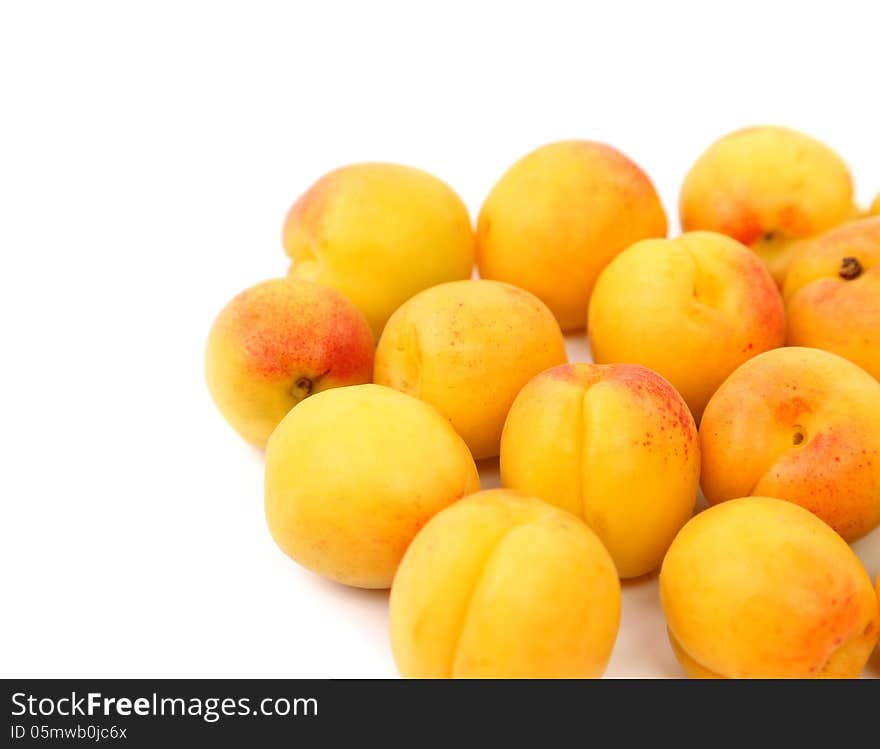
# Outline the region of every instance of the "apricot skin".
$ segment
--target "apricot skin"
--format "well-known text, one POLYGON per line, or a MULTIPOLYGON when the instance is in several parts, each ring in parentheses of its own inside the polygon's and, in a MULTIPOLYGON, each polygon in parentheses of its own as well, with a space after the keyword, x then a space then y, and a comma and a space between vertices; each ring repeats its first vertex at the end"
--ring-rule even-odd
POLYGON ((601 143, 573 140, 548 144, 533 151, 511 166, 490 192, 481 209, 477 224, 477 262, 481 277, 508 282, 529 290, 547 304, 564 330, 582 329, 591 290, 600 271, 615 255, 640 238, 666 236, 666 215, 651 181, 639 167, 614 148, 601 143))
POLYGON ((420 293, 401 306, 389 320, 377 347, 374 371, 374 382, 393 387, 430 403, 442 413, 464 439, 477 459, 498 455, 503 424, 510 406, 520 389, 531 377, 548 368, 566 361, 563 335, 548 308, 532 294, 511 285, 488 280, 475 280, 443 284, 420 293))
POLYGON ((372 335, 365 319, 350 302, 334 290, 301 280, 274 279, 257 284, 238 295, 221 311, 211 328, 205 350, 205 373, 210 394, 221 413, 235 430, 249 443, 262 449, 275 427, 294 405, 309 395, 334 387, 366 383, 371 380, 373 357, 372 335))
POLYGON ((755 354, 782 345, 785 331, 783 300, 761 261, 743 245, 726 236, 711 232, 691 232, 670 240, 644 240, 633 245, 616 257, 599 276, 589 307, 588 333, 594 360, 598 363, 633 362, 658 372, 680 392, 698 421, 711 395, 735 368, 755 354))
POLYGON ((271 535, 282 550, 301 565, 329 579, 362 588, 388 588, 406 548, 419 529, 435 513, 464 496, 479 490, 477 469, 463 441, 434 409, 422 402, 391 389, 369 384, 324 391, 301 402, 284 418, 270 438, 266 451, 265 514, 271 535))
POLYGON ((779 286, 783 284, 788 267, 798 248, 799 240, 815 236, 854 217, 856 213, 851 176, 843 160, 825 145, 802 133, 778 126, 756 126, 733 132, 716 141, 697 160, 688 173, 681 188, 679 210, 683 231, 706 230, 727 234, 755 250, 765 263, 779 286))
POLYGON ((436 515, 420 532, 407 551, 394 580, 390 603, 390 626, 392 649, 401 676, 418 678, 590 678, 602 675, 616 638, 620 612, 620 586, 611 558, 591 529, 574 516, 531 497, 505 490, 488 490, 466 498, 436 515))
POLYGON ((808 244, 798 255, 789 269, 784 289, 788 322, 787 340, 790 345, 816 347, 841 355, 862 367, 880 380, 880 216, 850 223, 834 229, 808 244))
POLYGON ((740 366, 717 391, 706 408, 700 428, 703 492, 711 505, 751 493, 788 500, 813 512, 849 541, 861 537, 880 523, 880 383, 856 365, 832 353, 810 348, 789 347, 766 352, 740 366))
POLYGON ((421 170, 388 163, 361 163, 341 167, 321 177, 292 206, 284 224, 283 245, 292 260, 290 275, 319 282, 337 289, 362 311, 378 340, 384 324, 397 307, 414 294, 436 284, 471 277, 474 260, 474 235, 467 209, 453 190, 440 180, 421 170))
POLYGON ((520 391, 508 415, 502 438, 500 463, 502 485, 541 498, 582 518, 596 533, 612 555, 620 577, 636 577, 657 568, 676 533, 691 516, 698 488, 700 464, 699 441, 692 415, 680 395, 661 376, 639 365, 598 365, 578 363, 554 367, 535 377, 520 391))
POLYGON ((880 613, 871 581, 855 554, 839 536, 812 514, 791 503, 766 497, 738 498, 701 512, 680 531, 665 557, 660 576, 660 593, 672 647, 686 673, 693 678, 857 678, 871 653, 880 630, 880 613))

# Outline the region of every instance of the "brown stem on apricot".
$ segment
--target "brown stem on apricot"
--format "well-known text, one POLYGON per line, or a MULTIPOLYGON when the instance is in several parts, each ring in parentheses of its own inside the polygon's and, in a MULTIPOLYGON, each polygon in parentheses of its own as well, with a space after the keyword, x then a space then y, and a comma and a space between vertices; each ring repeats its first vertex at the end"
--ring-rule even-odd
POLYGON ((313 389, 314 384, 312 380, 306 377, 301 377, 296 380, 295 385, 296 389, 303 392, 304 396, 310 395, 313 389))
POLYGON ((793 445, 798 446, 804 442, 805 438, 805 434, 803 428, 799 426, 795 426, 795 431, 792 437, 792 441, 793 445))
POLYGON ((291 395, 295 398, 297 402, 307 397, 313 393, 316 385, 330 372, 329 368, 321 374, 312 377, 302 376, 296 379, 290 390, 291 395))
POLYGON ((839 271, 840 277, 846 280, 852 280, 859 277, 862 273, 863 269, 858 259, 854 257, 843 257, 839 271))

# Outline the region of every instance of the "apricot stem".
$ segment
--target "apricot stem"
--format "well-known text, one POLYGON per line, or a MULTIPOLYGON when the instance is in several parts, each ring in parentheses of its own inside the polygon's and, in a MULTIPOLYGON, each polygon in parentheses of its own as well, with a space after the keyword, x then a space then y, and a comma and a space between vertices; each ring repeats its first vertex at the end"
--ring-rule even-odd
POLYGON ((313 381, 306 377, 301 377, 296 380, 295 387, 296 389, 304 392, 305 396, 311 395, 313 388, 313 381))
POLYGON ((839 271, 840 277, 846 280, 852 280, 859 277, 862 273, 863 269, 858 259, 854 257, 843 257, 839 271))

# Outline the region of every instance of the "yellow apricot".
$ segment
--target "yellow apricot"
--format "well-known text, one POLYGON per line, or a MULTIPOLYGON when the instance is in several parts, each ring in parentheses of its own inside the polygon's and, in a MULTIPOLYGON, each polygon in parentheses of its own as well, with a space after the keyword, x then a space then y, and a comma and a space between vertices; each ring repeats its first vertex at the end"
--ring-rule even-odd
POLYGON ((372 373, 373 345, 370 329, 365 319, 349 301, 332 289, 298 279, 273 279, 255 285, 238 295, 219 313, 210 330, 205 353, 205 374, 210 394, 224 417, 243 438, 261 449, 277 425, 294 405, 310 395, 330 388, 370 382, 372 373))
POLYGON ((669 240, 644 240, 629 247, 609 264, 598 279, 589 308, 588 335, 596 363, 628 362, 641 364, 661 374, 680 392, 699 422, 704 407, 717 388, 736 367, 757 353, 782 345, 784 338, 784 310, 781 295, 760 260, 742 244, 726 236, 711 232, 691 232, 669 240))
POLYGON ((576 678, 602 675, 616 638, 620 611, 620 586, 612 560, 592 530, 574 516, 531 497, 505 490, 488 490, 466 498, 436 515, 420 532, 407 551, 394 580, 390 603, 390 628, 393 653, 400 673, 408 678, 576 678))
POLYGON ((406 548, 419 529, 437 511, 480 488, 476 466, 466 446, 444 418, 426 403, 389 388, 369 384, 327 390, 302 401, 283 419, 270 438, 266 453, 265 490, 265 513, 271 535, 282 550, 301 565, 332 580, 363 588, 389 588, 395 571, 406 548))
POLYGON ((374 382, 393 387, 432 404, 447 418, 469 446, 476 459, 498 455, 502 428, 509 408, 520 389, 530 378, 547 368, 566 361, 563 336, 552 314, 540 300, 528 292, 505 283, 483 280, 472 280, 443 284, 419 293, 399 308, 389 320, 375 352, 374 382))
POLYGON ((830 527, 801 507, 785 501, 763 497, 746 497, 729 501, 698 514, 679 533, 665 557, 660 576, 660 595, 673 649, 687 674, 692 677, 765 678, 858 677, 877 640, 880 622, 877 599, 868 575, 851 549, 830 527))
POLYGON ((880 380, 880 215, 842 225, 808 243, 792 262, 784 286, 788 324, 787 341, 790 345, 816 347, 838 354, 861 366, 876 378, 880 380))
POLYGON ((751 247, 764 261, 779 286, 783 284, 788 267, 797 250, 800 240, 817 235, 855 216, 852 180, 847 166, 839 156, 819 141, 793 130, 776 126, 755 126, 733 132, 716 141, 697 159, 684 180, 680 194, 680 217, 683 231, 706 230, 726 234, 751 247))
POLYGON ((500 465, 502 485, 536 496, 584 519, 607 547, 621 577, 637 577, 656 568, 679 529, 691 516, 698 489, 700 464, 699 441, 693 418, 682 398, 668 382, 652 371, 637 365, 599 365, 578 363, 554 367, 535 377, 520 391, 508 415, 502 436, 500 465))
POLYGON ((492 189, 481 209, 477 225, 477 262, 481 277, 512 283, 533 293, 547 304, 564 330, 582 329, 593 284, 602 268, 619 252, 641 238, 666 236, 667 226, 665 213, 651 181, 637 165, 613 147, 596 142, 574 140, 552 143, 534 150, 512 166, 492 189))
POLYGON ((862 369, 838 355, 812 348, 786 347, 764 353, 743 364, 724 382, 707 405, 700 428, 702 459, 701 485, 708 501, 714 504, 740 496, 756 494, 790 500, 816 514, 847 540, 855 540, 880 524, 880 383, 862 369))
POLYGON ((388 163, 359 163, 339 168, 320 178, 294 203, 286 219, 283 232, 283 246, 292 260, 291 275, 332 286, 351 300, 365 316, 377 339, 388 318, 397 307, 414 294, 436 284, 471 277, 474 260, 474 235, 467 209, 453 190, 440 180, 421 170, 388 163))

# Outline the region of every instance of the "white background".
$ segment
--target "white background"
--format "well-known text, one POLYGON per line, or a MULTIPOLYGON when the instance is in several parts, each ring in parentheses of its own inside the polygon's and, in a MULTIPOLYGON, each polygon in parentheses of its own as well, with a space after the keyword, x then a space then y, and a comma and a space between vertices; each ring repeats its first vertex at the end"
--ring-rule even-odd
MULTIPOLYGON (((503 168, 535 146, 566 136, 606 140, 633 157, 653 177, 673 220, 677 191, 686 168, 711 140, 738 126, 769 121, 801 128, 834 146, 850 162, 863 202, 880 189, 878 3, 557 3, 543 0, 530 4, 438 3, 4 2, 0 13, 0 317, 2 328, 0 577, 0 667, 4 676, 393 676, 386 630, 386 594, 340 588, 299 569, 275 548, 263 523, 261 455, 241 443, 215 411, 203 386, 202 350, 209 323, 228 298, 253 282, 286 272, 279 227, 291 201, 323 172, 346 162, 371 159, 409 163, 433 172, 456 187, 474 213, 503 168)), ((625 585, 623 623, 608 675, 678 675, 658 611, 655 580, 625 585)), ((856 546, 871 575, 880 570, 880 531, 856 546)))

